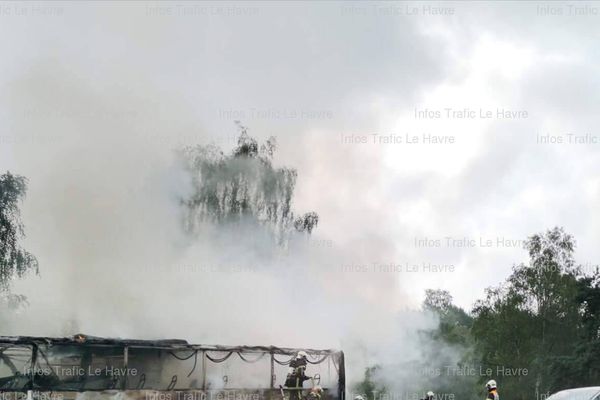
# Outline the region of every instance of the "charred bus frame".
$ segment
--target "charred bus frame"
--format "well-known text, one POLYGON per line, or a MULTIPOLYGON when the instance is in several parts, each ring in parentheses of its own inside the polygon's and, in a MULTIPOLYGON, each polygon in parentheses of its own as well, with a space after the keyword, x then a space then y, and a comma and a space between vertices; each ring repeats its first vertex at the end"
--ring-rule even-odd
MULTIPOLYGON (((253 363, 268 355, 270 359, 270 380, 267 386, 231 388, 227 390, 238 390, 255 392, 268 399, 280 399, 280 389, 277 384, 276 367, 288 365, 292 358, 301 350, 305 351, 309 356, 308 364, 319 364, 327 360, 331 360, 337 374, 337 388, 328 388, 326 398, 331 399, 345 400, 345 367, 344 352, 336 350, 325 350, 276 347, 277 346, 230 346, 189 344, 186 340, 143 340, 102 338, 80 334, 71 337, 61 338, 19 336, 0 336, 0 367, 3 363, 13 372, 12 376, 0 378, 0 392, 18 392, 23 393, 31 391, 42 392, 127 392, 132 395, 136 392, 147 391, 168 392, 204 392, 212 390, 207 383, 207 363, 223 363, 235 354, 244 362, 253 363), (109 381, 103 380, 99 387, 86 387, 88 375, 82 376, 68 384, 61 382, 51 382, 40 373, 39 367, 41 360, 50 366, 46 353, 48 349, 69 349, 79 351, 83 358, 85 354, 101 349, 120 361, 120 367, 124 372, 120 378, 109 381), (144 377, 140 376, 136 387, 129 381, 129 370, 132 351, 155 351, 159 354, 169 354, 178 360, 188 360, 193 357, 193 367, 188 377, 196 370, 199 362, 202 373, 201 382, 187 387, 178 385, 178 376, 174 375, 166 387, 158 382, 146 382, 144 377), (22 357, 29 357, 23 364, 28 371, 19 371, 10 356, 5 353, 9 349, 22 349, 22 357), (183 352, 188 352, 182 358, 176 355, 183 352), (221 357, 214 357, 214 353, 225 354, 221 357), (250 359, 245 356, 255 355, 257 359, 250 359)), ((85 364, 78 367, 85 368, 85 364)))

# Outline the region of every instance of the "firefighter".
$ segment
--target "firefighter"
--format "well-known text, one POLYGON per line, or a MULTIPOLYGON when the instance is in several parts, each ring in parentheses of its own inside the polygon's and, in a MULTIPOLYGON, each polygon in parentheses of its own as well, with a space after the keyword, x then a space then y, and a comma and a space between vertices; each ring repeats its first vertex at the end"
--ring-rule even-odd
POLYGON ((486 399, 487 400, 499 400, 499 396, 497 388, 497 384, 495 380, 489 380, 486 384, 486 388, 488 393, 486 399))
POLYGON ((300 400, 302 397, 302 392, 303 382, 311 378, 305 374, 307 365, 307 353, 304 351, 299 351, 294 359, 290 361, 290 366, 289 371, 287 375, 285 383, 285 387, 289 388, 294 389, 291 394, 290 399, 293 400, 300 400))

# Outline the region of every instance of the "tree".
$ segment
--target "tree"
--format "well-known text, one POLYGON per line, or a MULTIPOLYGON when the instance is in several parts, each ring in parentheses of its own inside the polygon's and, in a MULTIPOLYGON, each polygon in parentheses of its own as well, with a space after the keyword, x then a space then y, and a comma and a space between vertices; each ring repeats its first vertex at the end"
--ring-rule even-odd
POLYGON ((437 393, 453 393, 457 399, 472 399, 483 398, 484 382, 495 378, 500 386, 501 396, 516 400, 536 398, 567 388, 597 385, 600 380, 600 272, 597 268, 593 274, 583 274, 582 268, 575 264, 575 239, 561 228, 557 227, 529 237, 524 243, 529 261, 514 266, 510 276, 496 287, 486 289, 484 298, 476 302, 470 314, 453 304, 452 296, 448 291, 428 289, 422 306, 423 310, 437 316, 439 323, 432 329, 420 332, 418 347, 421 353, 420 359, 400 364, 398 370, 425 371, 427 374, 414 374, 401 384, 415 391, 428 388, 437 393), (457 369, 470 368, 473 373, 459 374, 446 373, 448 367, 457 369))
POLYGON ((428 310, 438 313, 442 315, 446 314, 449 310, 452 304, 452 296, 448 291, 444 290, 436 289, 438 290, 430 289, 426 289, 425 299, 423 303, 423 307, 428 310))
POLYGON ((482 364, 496 372, 494 378, 502 378, 503 392, 513 399, 524 399, 554 391, 557 387, 553 377, 553 365, 556 360, 573 353, 575 346, 573 338, 578 337, 579 317, 579 308, 575 300, 578 292, 577 276, 578 270, 575 266, 573 255, 576 242, 560 228, 554 228, 543 233, 533 235, 524 243, 529 255, 529 263, 517 265, 505 283, 496 288, 487 289, 486 299, 477 302, 473 311, 475 318, 472 331, 482 356, 482 364), (520 368, 522 372, 508 378, 500 375, 506 368, 515 369, 520 368))
POLYGON ((363 396, 364 400, 375 400, 384 397, 387 392, 387 388, 382 384, 378 382, 379 380, 375 377, 381 368, 378 364, 365 369, 364 376, 363 380, 357 383, 353 388, 354 394, 363 396))
POLYGON ((447 344, 461 345, 468 346, 471 340, 470 335, 470 330, 473 319, 461 308, 453 304, 453 299, 450 293, 445 290, 441 290, 427 289, 425 299, 423 303, 423 308, 437 315, 440 319, 438 328, 433 334, 434 338, 441 340, 447 344))
POLYGON ((187 232, 193 233, 202 223, 209 222, 224 224, 246 221, 253 221, 270 227, 279 243, 285 243, 288 235, 291 231, 311 233, 318 223, 318 215, 313 211, 297 217, 292 210, 292 201, 298 172, 288 167, 276 168, 272 166, 272 158, 277 146, 275 138, 271 137, 262 145, 247 134, 247 128, 237 122, 240 133, 237 146, 230 155, 225 155, 221 149, 211 145, 205 146, 187 147, 180 152, 186 169, 190 174, 192 181, 192 194, 181 201, 188 212, 185 219, 187 232))
POLYGON ((11 294, 11 282, 16 278, 20 278, 30 271, 38 274, 38 261, 33 255, 21 247, 19 242, 24 236, 24 228, 20 217, 19 202, 24 198, 27 188, 27 182, 25 178, 8 172, 0 176, 0 298, 8 307, 13 307, 24 302, 25 298, 20 295, 11 294))
POLYGON ((479 366, 479 362, 475 352, 471 330, 473 318, 462 309, 454 304, 452 296, 448 291, 428 289, 423 304, 423 309, 435 314, 439 320, 437 327, 432 330, 422 332, 421 344, 424 354, 420 370, 437 371, 434 375, 430 377, 429 382, 421 382, 436 393, 452 395, 460 399, 473 399, 475 394, 473 387, 476 382, 476 378, 472 373, 456 374, 457 371, 468 370, 470 371, 479 366))
POLYGON ((597 269, 591 276, 580 277, 577 282, 576 304, 579 310, 581 319, 579 324, 580 328, 577 336, 572 339, 574 343, 574 351, 570 354, 556 358, 550 368, 550 372, 556 389, 580 386, 594 386, 600 379, 600 274, 597 269))

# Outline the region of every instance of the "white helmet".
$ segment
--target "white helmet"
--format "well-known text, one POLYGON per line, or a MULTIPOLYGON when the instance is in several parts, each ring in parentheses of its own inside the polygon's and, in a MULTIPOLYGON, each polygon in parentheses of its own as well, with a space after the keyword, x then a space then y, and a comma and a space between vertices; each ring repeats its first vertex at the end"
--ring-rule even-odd
POLYGON ((299 351, 296 356, 296 359, 305 358, 309 357, 308 356, 308 354, 304 351, 299 351))
POLYGON ((358 395, 354 397, 354 400, 365 400, 363 396, 362 395, 358 395))
POLYGON ((434 397, 434 392, 430 391, 427 392, 427 397, 434 397))
POLYGON ((497 384, 495 380, 489 380, 486 384, 486 388, 489 389, 495 389, 497 388, 497 384))

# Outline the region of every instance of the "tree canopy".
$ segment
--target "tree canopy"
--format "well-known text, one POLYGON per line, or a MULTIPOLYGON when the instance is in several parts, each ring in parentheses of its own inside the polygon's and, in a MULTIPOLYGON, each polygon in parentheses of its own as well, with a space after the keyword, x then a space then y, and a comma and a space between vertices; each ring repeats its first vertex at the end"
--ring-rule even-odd
POLYGON ((22 277, 29 272, 38 273, 38 261, 32 254, 22 248, 20 242, 24 235, 24 227, 20 215, 19 203, 25 196, 27 188, 27 182, 25 178, 8 172, 0 176, 0 304, 12 309, 21 305, 25 302, 25 296, 11 293, 11 284, 14 279, 22 277))
POLYGON ((270 136, 262 145, 248 134, 247 128, 238 123, 240 133, 237 145, 230 154, 226 154, 219 148, 213 145, 207 145, 184 148, 180 153, 186 169, 190 174, 192 182, 192 193, 186 198, 182 200, 187 212, 185 220, 187 232, 194 232, 202 222, 225 224, 249 220, 257 222, 271 228, 278 242, 284 244, 290 231, 311 233, 318 223, 319 217, 314 211, 297 216, 292 209, 293 196, 297 177, 296 170, 286 167, 274 168, 272 160, 277 144, 275 138, 270 136))
MULTIPOLYGON (((429 372, 425 376, 419 375, 414 380, 422 391, 431 390, 437 393, 453 393, 456 399, 479 399, 484 397, 484 383, 492 378, 498 382, 501 396, 516 400, 542 399, 562 389, 597 385, 600 380, 600 275, 598 271, 583 270, 575 261, 576 240, 561 228, 556 227, 529 237, 523 245, 529 260, 513 267, 512 273, 501 284, 486 289, 484 297, 476 302, 472 310, 468 312, 455 305, 449 291, 426 289, 423 311, 435 314, 439 322, 433 330, 423 332, 420 347, 424 356, 413 365, 413 369, 429 372), (464 373, 453 374, 456 369, 464 373), (451 354, 460 354, 458 359, 451 354)), ((374 385, 371 374, 365 376, 364 384, 374 385)))
POLYGON ((8 172, 0 176, 0 291, 7 292, 10 288, 10 283, 14 278, 21 277, 29 271, 38 272, 38 263, 36 258, 30 253, 21 247, 20 241, 24 236, 24 227, 21 221, 20 215, 19 202, 24 198, 27 188, 27 182, 25 178, 8 172))

